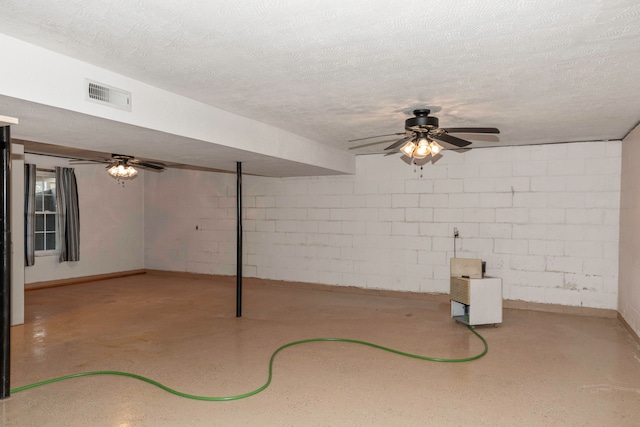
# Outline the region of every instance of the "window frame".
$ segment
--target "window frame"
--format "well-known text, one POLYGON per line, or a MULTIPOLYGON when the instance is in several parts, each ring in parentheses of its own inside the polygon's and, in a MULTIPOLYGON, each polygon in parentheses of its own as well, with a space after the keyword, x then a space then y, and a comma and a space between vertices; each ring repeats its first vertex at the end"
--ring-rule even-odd
MULTIPOLYGON (((34 250, 34 254, 36 257, 51 256, 56 256, 59 252, 59 241, 58 218, 57 200, 56 203, 56 210, 54 211, 44 210, 45 203, 43 198, 43 205, 42 203, 43 210, 36 210, 35 213, 36 220, 34 226, 34 235, 45 234, 44 240, 44 244, 46 248, 46 215, 43 219, 45 225, 44 227, 44 231, 37 231, 38 215, 47 214, 54 214, 55 228, 55 248, 53 249, 34 250)), ((42 182, 42 178, 53 179, 54 184, 53 195, 55 201, 55 185, 57 185, 55 172, 38 170, 36 172, 36 188, 39 181, 42 182)), ((37 199, 36 201, 36 207, 38 204, 37 199)))

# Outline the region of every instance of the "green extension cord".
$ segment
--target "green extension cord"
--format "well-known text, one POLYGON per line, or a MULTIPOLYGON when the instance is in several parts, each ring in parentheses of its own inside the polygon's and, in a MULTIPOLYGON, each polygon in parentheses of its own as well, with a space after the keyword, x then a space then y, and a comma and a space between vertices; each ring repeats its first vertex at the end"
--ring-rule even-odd
POLYGON ((479 338, 484 343, 484 350, 479 354, 471 357, 455 359, 436 358, 412 354, 393 349, 364 341, 341 338, 315 338, 296 341, 285 344, 274 351, 270 359, 268 373, 268 379, 264 385, 252 391, 246 393, 233 396, 221 397, 215 397, 201 396, 184 393, 170 388, 156 381, 136 374, 119 371, 93 371, 74 374, 59 377, 31 384, 16 388, 9 392, 15 393, 48 384, 69 379, 88 376, 103 375, 116 375, 134 378, 149 383, 175 395, 190 399, 206 401, 230 401, 243 399, 258 394, 267 388, 270 384, 272 380, 272 371, 274 359, 279 352, 285 349, 296 345, 314 342, 324 342, 328 341, 337 342, 343 342, 363 345, 386 351, 400 355, 417 359, 436 362, 457 363, 472 361, 483 357, 488 351, 488 345, 486 340, 470 326, 467 326, 469 330, 479 338))

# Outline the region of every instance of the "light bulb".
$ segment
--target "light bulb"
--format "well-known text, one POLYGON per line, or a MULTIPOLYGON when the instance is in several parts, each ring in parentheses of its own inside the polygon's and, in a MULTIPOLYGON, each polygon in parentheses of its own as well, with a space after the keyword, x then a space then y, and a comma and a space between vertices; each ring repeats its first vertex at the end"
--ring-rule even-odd
POLYGON ((413 157, 418 159, 422 159, 424 158, 431 153, 431 149, 428 140, 425 138, 421 138, 418 143, 417 147, 413 153, 413 157))

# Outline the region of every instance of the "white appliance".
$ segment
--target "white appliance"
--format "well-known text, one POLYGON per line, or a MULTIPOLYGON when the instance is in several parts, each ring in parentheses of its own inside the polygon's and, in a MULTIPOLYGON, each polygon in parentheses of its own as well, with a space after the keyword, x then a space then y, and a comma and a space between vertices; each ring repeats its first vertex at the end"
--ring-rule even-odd
POLYGON ((502 322, 502 279, 493 277, 483 277, 482 268, 482 261, 477 259, 452 258, 451 263, 450 294, 451 302, 451 315, 454 320, 469 325, 479 325, 492 324, 496 326, 502 322))

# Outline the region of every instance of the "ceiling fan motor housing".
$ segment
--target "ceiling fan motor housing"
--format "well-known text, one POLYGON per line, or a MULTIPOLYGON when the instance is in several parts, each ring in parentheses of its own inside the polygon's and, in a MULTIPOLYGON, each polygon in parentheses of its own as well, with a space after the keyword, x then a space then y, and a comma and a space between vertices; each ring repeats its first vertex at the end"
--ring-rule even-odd
POLYGON ((118 154, 112 154, 112 159, 124 161, 133 159, 133 156, 124 155, 118 154))
POLYGON ((430 130, 438 128, 439 124, 438 118, 430 116, 428 116, 430 110, 426 109, 422 110, 414 110, 415 117, 410 118, 405 121, 405 127, 407 130, 418 131, 426 129, 430 130))

